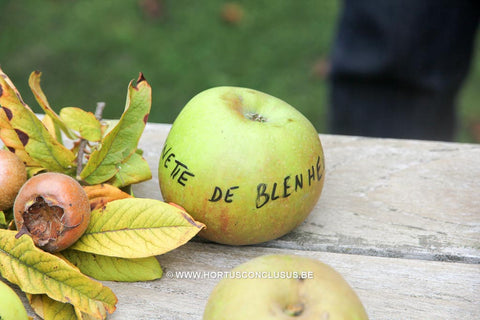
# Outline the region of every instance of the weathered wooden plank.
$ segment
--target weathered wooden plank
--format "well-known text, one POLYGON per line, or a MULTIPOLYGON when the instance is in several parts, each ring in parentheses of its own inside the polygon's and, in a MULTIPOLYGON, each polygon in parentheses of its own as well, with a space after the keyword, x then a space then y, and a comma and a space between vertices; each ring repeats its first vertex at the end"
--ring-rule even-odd
MULTIPOLYGON (((262 245, 273 247, 351 253, 390 257, 398 257, 434 260, 461 261, 480 264, 480 145, 423 141, 367 138, 342 136, 321 135, 326 161, 326 175, 323 193, 313 212, 303 225, 280 239, 262 245)), ((134 187, 137 196, 161 199, 158 183, 157 171, 161 148, 171 126, 149 123, 140 142, 153 173, 153 179, 134 187)))
POLYGON ((210 292, 219 280, 220 273, 230 270, 235 266, 257 256, 275 253, 290 253, 313 257, 331 265, 344 276, 360 297, 371 319, 420 319, 478 319, 480 308, 478 297, 480 290, 480 264, 452 263, 409 259, 387 258, 333 253, 270 248, 248 247, 233 247, 211 244, 190 242, 186 245, 159 257, 160 262, 164 269, 164 277, 158 281, 130 283, 104 282, 117 294, 119 301, 115 313, 108 318, 113 320, 134 319, 142 320, 163 319, 175 320, 200 319, 210 292), (184 274, 196 271, 196 278, 190 273, 189 277, 184 274))
MULTIPOLYGON (((315 257, 331 265, 343 274, 359 294, 372 319, 476 319, 479 313, 478 293, 480 288, 480 200, 478 193, 480 185, 480 145, 321 135, 325 151, 327 173, 323 195, 307 221, 291 233, 281 238, 258 246, 234 247, 203 243, 198 239, 174 251, 159 257, 166 276, 159 281, 130 283, 106 282, 119 297, 118 310, 108 319, 200 319, 210 291, 219 280, 214 277, 215 273, 229 270, 236 265, 261 254, 274 253, 293 253, 315 257), (201 279, 180 279, 175 272, 201 271, 201 279), (465 263, 443 262, 443 260, 469 262, 465 263), (174 272, 174 277, 168 277, 169 272, 174 272)), ((148 124, 140 143, 154 176, 152 180, 134 187, 135 196, 161 199, 157 175, 157 168, 161 150, 170 126, 158 124, 148 124)))

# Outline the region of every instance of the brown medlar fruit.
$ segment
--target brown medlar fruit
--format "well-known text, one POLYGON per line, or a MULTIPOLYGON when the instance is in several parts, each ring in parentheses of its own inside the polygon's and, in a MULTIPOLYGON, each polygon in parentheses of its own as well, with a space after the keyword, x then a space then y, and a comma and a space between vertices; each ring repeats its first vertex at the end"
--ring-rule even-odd
POLYGON ((20 159, 20 158, 13 153, 7 150, 0 150, 0 211, 7 210, 13 206, 15 198, 23 184, 27 181, 27 174, 25 165, 20 159))
POLYGON ((64 174, 50 172, 34 176, 26 182, 19 192, 14 204, 14 217, 19 237, 24 234, 29 234, 38 247, 49 252, 56 252, 66 249, 78 240, 84 233, 90 220, 91 211, 88 197, 80 184, 73 178, 64 174))

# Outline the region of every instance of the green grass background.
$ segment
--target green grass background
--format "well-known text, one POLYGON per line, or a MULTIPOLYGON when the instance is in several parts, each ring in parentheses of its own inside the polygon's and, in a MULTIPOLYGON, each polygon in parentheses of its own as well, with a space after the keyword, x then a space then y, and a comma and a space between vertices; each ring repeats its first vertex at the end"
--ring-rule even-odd
MULTIPOLYGON (((285 100, 305 114, 320 132, 327 132, 326 121, 328 86, 324 73, 341 3, 337 0, 298 1, 284 0, 252 0, 236 1, 243 11, 241 22, 233 25, 221 20, 221 12, 226 1, 216 0, 196 1, 174 0, 77 0, 0 0, 0 65, 16 85, 25 100, 35 111, 40 112, 27 85, 29 73, 34 70, 42 71, 42 86, 52 106, 58 111, 61 107, 76 106, 93 111, 97 101, 106 101, 105 118, 118 118, 123 111, 128 83, 142 72, 153 88, 153 104, 149 121, 171 123, 188 100, 200 91, 211 87, 224 85, 245 86, 263 91, 285 100)), ((469 128, 480 121, 480 46, 477 40, 476 56, 473 62, 472 69, 459 98, 460 131, 457 140, 464 142, 477 141, 469 128)))

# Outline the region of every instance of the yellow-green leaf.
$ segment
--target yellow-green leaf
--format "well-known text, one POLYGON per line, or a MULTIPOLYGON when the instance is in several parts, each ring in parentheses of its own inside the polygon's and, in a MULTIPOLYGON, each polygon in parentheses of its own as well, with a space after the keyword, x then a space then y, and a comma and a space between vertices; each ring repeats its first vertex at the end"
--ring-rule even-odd
POLYGON ((63 144, 63 138, 62 133, 60 127, 56 124, 52 118, 52 117, 47 114, 41 119, 41 121, 53 137, 59 142, 63 144))
MULTIPOLYGON (((2 107, 0 102, 0 134, 0 138, 8 149, 13 152, 28 166, 38 166, 37 162, 31 158, 25 150, 25 148, 14 129, 10 123, 8 117, 13 115, 8 111, 2 107)), ((2 94, 0 94, 0 101, 2 100, 2 94)), ((2 88, 0 85, 0 91, 2 88)))
POLYGON ((27 294, 27 298, 31 307, 35 312, 38 316, 45 320, 77 320, 77 318, 73 305, 66 303, 59 302, 50 298, 44 294, 27 294))
POLYGON ((119 170, 113 178, 108 182, 117 187, 122 187, 148 180, 152 179, 152 174, 150 170, 149 166, 147 162, 141 155, 137 153, 133 153, 127 161, 119 166, 119 170))
POLYGON ((105 207, 93 211, 89 225, 85 233, 71 248, 77 250, 108 256, 128 258, 138 258, 159 255, 174 249, 186 243, 203 228, 204 224, 197 222, 183 210, 179 208, 158 200, 138 198, 130 198, 108 202, 105 207))
POLYGON ((84 186, 83 188, 86 193, 89 200, 91 211, 102 207, 109 202, 116 200, 133 197, 129 194, 112 185, 108 184, 98 184, 100 185, 88 186, 84 186))
POLYGON ((144 258, 130 259, 104 256, 70 249, 62 251, 62 255, 80 269, 81 272, 98 280, 107 281, 120 281, 124 282, 147 281, 153 280, 161 278, 163 273, 160 265, 156 257, 152 256, 144 258))
POLYGON ((7 224, 6 218, 4 212, 2 211, 0 211, 0 228, 6 228, 7 224))
POLYGON ((135 85, 131 81, 129 85, 125 110, 116 126, 106 135, 102 141, 101 148, 95 150, 91 155, 87 163, 80 174, 80 178, 89 184, 97 184, 105 182, 112 178, 119 171, 122 164, 126 162, 135 151, 139 140, 147 121, 151 106, 151 88, 145 79, 141 73, 135 85))
MULTIPOLYGON (((18 91, 5 73, 0 69, 0 105, 4 112, 12 129, 13 129, 26 153, 38 164, 50 171, 62 172, 68 174, 72 174, 75 170, 75 155, 53 137, 33 112, 23 101, 18 91)), ((12 147, 16 150, 15 146, 6 145, 12 147)))
POLYGON ((52 299, 46 295, 42 294, 31 295, 33 294, 27 294, 27 298, 30 305, 37 315, 44 320, 82 320, 105 319, 107 315, 105 315, 100 318, 93 317, 86 314, 77 309, 72 305, 68 303, 62 303, 52 299))
POLYGON ((68 127, 77 132, 78 132, 80 137, 90 141, 95 142, 100 141, 102 137, 101 126, 100 122, 93 113, 85 111, 79 108, 73 107, 65 107, 60 112, 60 118, 65 122, 68 127))
POLYGON ((38 174, 43 171, 46 171, 45 168, 39 167, 31 167, 29 166, 25 169, 27 169, 27 177, 29 178, 33 177, 33 176, 38 174))
MULTIPOLYGON (((96 318, 90 315, 80 311, 78 308, 75 308, 75 313, 77 316, 77 320, 96 320, 96 318)), ((106 318, 106 314, 104 318, 101 319, 105 319, 106 318)))
POLYGON ((12 208, 1 211, 0 212, 0 228, 7 229, 11 222, 14 222, 13 215, 13 208, 12 208))
POLYGON ((0 230, 0 270, 1 276, 20 287, 25 293, 36 294, 46 294, 51 298, 60 302, 72 304, 81 311, 101 319, 106 310, 111 314, 115 309, 117 299, 113 292, 107 287, 83 274, 67 262, 56 256, 46 252, 36 247, 29 235, 24 235, 19 238, 15 238, 16 231, 0 230))
POLYGON ((120 120, 118 119, 103 119, 101 123, 102 125, 102 131, 103 137, 107 136, 110 132, 111 131, 116 127, 120 120))
POLYGON ((71 139, 75 138, 68 128, 62 120, 54 111, 51 107, 40 85, 41 79, 41 71, 35 71, 30 74, 28 83, 38 103, 45 112, 47 116, 51 118, 56 127, 60 129, 71 139))

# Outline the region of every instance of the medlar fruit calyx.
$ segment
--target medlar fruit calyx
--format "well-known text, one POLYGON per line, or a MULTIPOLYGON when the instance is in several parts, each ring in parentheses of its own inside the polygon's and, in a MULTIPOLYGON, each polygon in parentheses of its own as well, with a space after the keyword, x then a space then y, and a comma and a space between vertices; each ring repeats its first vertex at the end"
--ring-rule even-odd
POLYGON ((30 235, 37 246, 42 249, 49 252, 56 252, 66 249, 79 239, 85 231, 90 220, 91 211, 88 198, 82 186, 73 178, 65 174, 49 172, 37 175, 28 180, 20 190, 14 204, 14 218, 18 232, 17 237, 26 234, 30 235))

